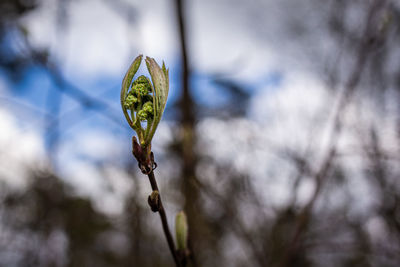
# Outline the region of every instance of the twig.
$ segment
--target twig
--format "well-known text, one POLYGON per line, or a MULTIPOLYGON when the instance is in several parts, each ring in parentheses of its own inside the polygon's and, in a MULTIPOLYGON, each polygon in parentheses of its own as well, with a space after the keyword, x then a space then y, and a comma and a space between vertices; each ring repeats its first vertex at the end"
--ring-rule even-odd
MULTIPOLYGON (((153 210, 153 206, 149 203, 152 207, 153 212, 154 211, 158 211, 162 224, 164 233, 167 240, 170 251, 174 259, 176 266, 180 267, 181 265, 177 256, 176 250, 173 238, 169 229, 168 223, 165 211, 162 202, 157 183, 153 171, 151 171, 148 175, 148 176, 153 192, 158 192, 157 197, 157 210, 153 210)), ((149 197, 149 201, 150 203, 150 199, 149 197)))
MULTIPOLYGON (((184 209, 188 216, 189 225, 195 225, 191 223, 198 219, 198 212, 193 210, 192 208, 197 199, 197 193, 195 188, 191 185, 190 181, 194 180, 196 165, 195 154, 193 150, 195 146, 195 125, 196 117, 194 112, 195 108, 195 103, 191 94, 190 85, 190 79, 191 73, 189 65, 189 54, 187 50, 186 25, 184 1, 180 0, 174 0, 178 31, 181 55, 181 59, 180 63, 182 67, 181 78, 182 93, 179 102, 179 107, 181 115, 181 119, 180 124, 186 137, 181 139, 182 159, 182 178, 183 194, 185 195, 185 199, 184 209)), ((189 227, 189 249, 190 253, 189 256, 192 266, 198 266, 195 256, 194 248, 192 245, 192 241, 195 245, 198 239, 197 232, 194 228, 189 227)))

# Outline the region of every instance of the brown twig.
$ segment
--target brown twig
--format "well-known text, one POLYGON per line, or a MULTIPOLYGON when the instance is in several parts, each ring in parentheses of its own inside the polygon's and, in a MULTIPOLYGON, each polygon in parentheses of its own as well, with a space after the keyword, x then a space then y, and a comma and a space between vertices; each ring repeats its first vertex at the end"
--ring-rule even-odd
MULTIPOLYGON (((185 199, 184 209, 188 217, 188 221, 189 225, 194 225, 194 222, 200 217, 199 212, 193 208, 198 198, 198 193, 195 187, 192 186, 191 181, 195 180, 196 158, 193 148, 195 147, 195 123, 196 119, 195 110, 195 102, 192 96, 190 86, 190 79, 191 73, 189 65, 190 61, 187 46, 185 11, 184 0, 174 0, 177 22, 181 55, 181 62, 182 70, 180 78, 181 78, 182 93, 179 102, 179 106, 181 115, 181 119, 180 123, 182 128, 183 135, 181 140, 182 158, 182 186, 185 199)), ((189 237, 193 244, 199 241, 198 235, 198 231, 194 228, 189 227, 189 237)), ((198 266, 195 256, 194 247, 190 244, 189 251, 189 259, 191 262, 192 266, 198 266)))
MULTIPOLYGON (((182 266, 179 261, 177 255, 175 246, 173 238, 169 229, 168 223, 164 207, 163 206, 160 194, 158 192, 157 197, 157 199, 156 204, 158 208, 158 210, 153 210, 153 206, 151 205, 153 211, 158 211, 162 224, 164 233, 167 240, 170 251, 173 257, 175 263, 178 267, 182 266)), ((148 175, 148 176, 153 192, 155 192, 155 191, 159 192, 158 186, 153 171, 151 171, 148 175)), ((149 204, 151 201, 149 196, 149 198, 149 204)))

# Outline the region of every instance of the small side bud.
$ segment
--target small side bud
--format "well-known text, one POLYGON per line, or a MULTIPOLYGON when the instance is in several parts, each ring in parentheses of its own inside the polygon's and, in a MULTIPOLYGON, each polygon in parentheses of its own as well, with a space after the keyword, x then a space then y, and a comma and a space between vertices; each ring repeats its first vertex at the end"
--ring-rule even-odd
POLYGON ((176 217, 175 226, 176 233, 177 249, 181 251, 183 251, 187 248, 188 232, 188 227, 187 218, 183 210, 182 212, 177 213, 176 217))
POLYGON ((152 192, 150 196, 149 194, 148 201, 148 203, 151 208, 152 211, 154 212, 158 212, 160 208, 159 199, 159 192, 156 190, 152 192))

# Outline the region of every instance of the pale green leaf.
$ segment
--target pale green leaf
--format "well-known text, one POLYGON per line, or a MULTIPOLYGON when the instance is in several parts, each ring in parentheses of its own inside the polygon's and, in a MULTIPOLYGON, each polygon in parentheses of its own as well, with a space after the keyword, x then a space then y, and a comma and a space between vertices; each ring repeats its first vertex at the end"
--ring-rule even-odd
POLYGON ((136 57, 134 61, 133 61, 124 77, 122 84, 120 99, 122 108, 125 116, 127 120, 131 127, 135 129, 134 124, 127 111, 124 107, 124 102, 127 95, 134 76, 139 68, 142 60, 142 55, 138 55, 140 56, 136 57))

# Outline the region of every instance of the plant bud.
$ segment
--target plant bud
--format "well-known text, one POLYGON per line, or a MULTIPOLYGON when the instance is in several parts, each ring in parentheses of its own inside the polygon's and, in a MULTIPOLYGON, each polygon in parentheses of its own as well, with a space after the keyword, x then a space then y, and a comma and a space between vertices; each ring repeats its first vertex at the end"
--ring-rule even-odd
POLYGON ((136 80, 133 79, 140 66, 142 59, 142 55, 139 55, 130 66, 123 80, 121 91, 121 104, 124 115, 131 128, 136 131, 140 144, 146 147, 151 145, 151 142, 162 116, 165 108, 169 90, 169 83, 168 70, 163 62, 162 69, 153 58, 147 57, 145 59, 148 71, 151 77, 151 80, 143 75, 139 76, 136 80))
POLYGON ((184 250, 187 248, 188 230, 188 225, 186 216, 183 210, 176 215, 175 227, 176 233, 177 249, 180 250, 184 250))

